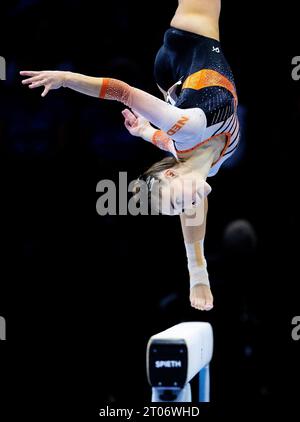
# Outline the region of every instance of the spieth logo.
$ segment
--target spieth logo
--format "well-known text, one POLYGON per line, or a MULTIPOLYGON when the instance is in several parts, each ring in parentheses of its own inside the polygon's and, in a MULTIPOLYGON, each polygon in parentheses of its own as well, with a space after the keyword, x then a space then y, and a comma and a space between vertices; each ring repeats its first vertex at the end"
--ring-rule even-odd
POLYGON ((5 57, 0 56, 0 80, 6 80, 6 62, 4 58, 5 57))
POLYGON ((166 361, 160 360, 162 361, 155 361, 155 367, 158 368, 181 368, 182 366, 182 365, 181 361, 165 360, 166 361))

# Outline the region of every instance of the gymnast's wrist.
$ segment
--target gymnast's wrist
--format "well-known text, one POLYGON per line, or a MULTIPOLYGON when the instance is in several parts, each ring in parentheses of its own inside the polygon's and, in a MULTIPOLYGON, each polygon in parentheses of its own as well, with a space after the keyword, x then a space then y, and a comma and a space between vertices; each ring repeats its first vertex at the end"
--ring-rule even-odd
POLYGON ((67 88, 69 87, 68 84, 70 78, 71 72, 69 71, 63 71, 62 74, 63 74, 62 77, 62 87, 67 88))
POLYGON ((140 137, 149 142, 151 142, 153 135, 155 131, 155 130, 151 125, 149 122, 144 124, 140 131, 140 137))

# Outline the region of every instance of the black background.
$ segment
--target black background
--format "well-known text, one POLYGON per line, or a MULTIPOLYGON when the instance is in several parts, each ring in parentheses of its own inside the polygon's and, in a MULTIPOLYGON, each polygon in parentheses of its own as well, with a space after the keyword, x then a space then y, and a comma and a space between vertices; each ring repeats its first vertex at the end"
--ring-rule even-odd
MULTIPOLYGON (((176 7, 176 0, 152 1, 24 1, 1 4, 0 53, 7 60, 7 80, 0 82, 0 175, 1 208, 0 219, 0 314, 7 320, 7 341, 0 343, 1 386, 13 401, 9 408, 10 416, 19 411, 34 418, 51 414, 68 415, 82 410, 87 420, 105 403, 146 403, 150 401, 150 389, 146 382, 145 351, 148 337, 180 321, 203 320, 213 323, 215 339, 215 351, 212 367, 212 400, 219 409, 225 403, 235 409, 237 403, 247 401, 253 409, 260 403, 271 403, 275 412, 279 402, 290 409, 299 396, 299 344, 291 339, 291 319, 300 313, 299 301, 297 211, 298 188, 297 169, 298 124, 300 104, 300 82, 292 81, 292 57, 299 55, 296 2, 277 5, 273 2, 223 2, 221 37, 223 48, 235 75, 240 103, 246 111, 242 157, 235 165, 222 169, 210 182, 212 186, 206 244, 206 252, 215 299, 215 310, 204 314, 190 308, 188 298, 188 278, 180 225, 176 218, 119 216, 101 217, 95 211, 97 182, 102 179, 118 180, 118 171, 128 171, 129 181, 163 156, 161 152, 139 139, 130 137, 123 126, 120 104, 103 102, 66 90, 52 91, 43 99, 38 90, 30 91, 21 85, 20 70, 64 69, 90 75, 116 77, 158 96, 153 76, 153 60, 176 7), (224 230, 232 221, 241 219, 251 222, 257 241, 250 253, 239 253, 240 245, 229 248, 224 239, 224 230)), ((1 410, 7 399, 0 395, 1 410)))

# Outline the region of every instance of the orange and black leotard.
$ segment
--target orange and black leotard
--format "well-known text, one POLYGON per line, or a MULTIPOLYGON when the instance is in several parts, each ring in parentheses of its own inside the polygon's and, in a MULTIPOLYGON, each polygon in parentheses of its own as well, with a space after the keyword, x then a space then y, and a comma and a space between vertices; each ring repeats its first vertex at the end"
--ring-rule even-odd
POLYGON ((182 153, 196 148, 213 137, 222 134, 227 135, 227 144, 219 161, 212 167, 210 175, 215 174, 221 165, 238 147, 239 137, 239 125, 237 113, 237 106, 238 102, 233 75, 229 65, 223 54, 220 42, 210 38, 174 28, 170 28, 165 32, 163 44, 156 57, 154 69, 154 75, 157 83, 167 94, 167 101, 180 109, 188 109, 197 107, 204 112, 206 119, 206 128, 200 140, 195 138, 186 142, 175 143, 176 149, 182 153))
POLYGON ((160 88, 167 93, 166 102, 150 94, 133 87, 121 81, 105 77, 102 82, 99 94, 100 98, 119 101, 140 114, 159 129, 150 128, 148 135, 143 137, 152 142, 161 149, 168 150, 176 156, 185 154, 199 147, 219 135, 226 135, 226 142, 218 160, 212 165, 209 176, 215 175, 222 163, 233 154, 239 143, 239 125, 237 113, 237 95, 231 70, 224 56, 219 42, 213 39, 176 29, 171 28, 166 31, 163 45, 157 55, 155 62, 155 78, 160 88))

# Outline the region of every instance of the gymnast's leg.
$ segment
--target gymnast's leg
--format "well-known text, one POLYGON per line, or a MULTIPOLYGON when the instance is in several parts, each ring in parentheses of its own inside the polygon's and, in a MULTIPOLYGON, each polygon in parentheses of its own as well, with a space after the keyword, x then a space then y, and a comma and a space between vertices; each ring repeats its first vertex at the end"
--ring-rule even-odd
POLYGON ((219 20, 221 9, 221 0, 180 0, 178 7, 171 22, 171 26, 176 28, 218 40, 219 40, 219 20))
POLYGON ((197 226, 189 226, 187 223, 188 216, 184 213, 180 215, 183 234, 187 256, 188 266, 190 278, 190 298, 191 306, 200 310, 210 310, 213 306, 213 298, 210 287, 206 262, 204 255, 204 240, 206 228, 206 221, 208 206, 207 196, 204 203, 204 218, 202 223, 197 226))

